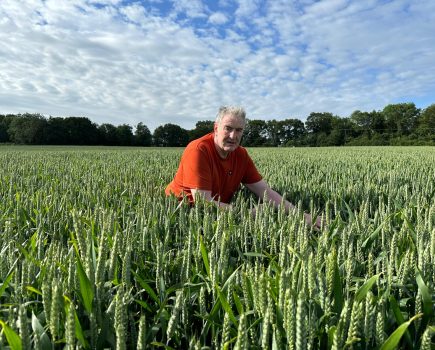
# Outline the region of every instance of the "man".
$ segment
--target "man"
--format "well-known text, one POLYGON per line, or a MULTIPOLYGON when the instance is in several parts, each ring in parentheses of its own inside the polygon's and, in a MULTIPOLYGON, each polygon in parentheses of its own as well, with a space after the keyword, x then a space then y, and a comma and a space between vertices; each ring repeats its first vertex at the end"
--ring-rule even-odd
MULTIPOLYGON (((191 142, 187 146, 182 156, 180 164, 173 180, 164 191, 168 195, 174 194, 179 197, 187 196, 190 202, 194 203, 196 196, 200 195, 206 200, 212 202, 221 207, 230 207, 230 202, 233 195, 239 188, 241 183, 260 198, 266 198, 277 208, 283 203, 287 212, 295 211, 295 206, 287 200, 283 201, 282 196, 271 188, 262 178, 245 148, 239 146, 246 123, 246 113, 242 107, 224 106, 219 109, 214 126, 213 132, 191 142)), ((310 214, 304 214, 306 223, 311 226, 312 219, 310 214)), ((320 217, 315 226, 320 227, 320 217)))

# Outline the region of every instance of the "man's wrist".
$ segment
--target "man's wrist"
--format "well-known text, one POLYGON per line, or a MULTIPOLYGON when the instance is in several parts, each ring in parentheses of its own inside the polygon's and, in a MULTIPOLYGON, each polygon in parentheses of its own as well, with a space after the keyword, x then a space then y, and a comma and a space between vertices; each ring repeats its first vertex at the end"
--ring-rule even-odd
POLYGON ((289 203, 286 205, 286 209, 287 213, 295 213, 297 210, 296 206, 291 203, 289 203))

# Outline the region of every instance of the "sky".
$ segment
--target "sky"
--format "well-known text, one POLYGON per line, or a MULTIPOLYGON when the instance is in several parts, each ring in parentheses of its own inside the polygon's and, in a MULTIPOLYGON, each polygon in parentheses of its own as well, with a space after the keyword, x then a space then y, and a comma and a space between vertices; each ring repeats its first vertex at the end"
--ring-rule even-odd
POLYGON ((47 117, 86 117, 96 123, 127 124, 134 127, 141 121, 152 130, 169 122, 191 130, 199 120, 214 120, 220 105, 239 105, 245 108, 249 119, 278 119, 295 118, 305 121, 311 112, 329 112, 341 117, 349 117, 354 110, 366 111, 379 110, 392 103, 414 102, 420 109, 435 103, 435 1, 431 0, 206 0, 150 0, 146 1, 98 0, 0 0, 0 114, 39 113, 47 117))

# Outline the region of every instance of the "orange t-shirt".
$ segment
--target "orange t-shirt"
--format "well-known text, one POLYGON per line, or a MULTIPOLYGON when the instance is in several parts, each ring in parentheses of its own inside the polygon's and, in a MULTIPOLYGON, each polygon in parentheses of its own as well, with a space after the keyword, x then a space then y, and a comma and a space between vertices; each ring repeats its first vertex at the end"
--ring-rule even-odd
POLYGON ((166 195, 174 194, 179 197, 187 195, 192 202, 191 189, 197 189, 210 191, 214 199, 225 203, 229 203, 233 195, 239 188, 241 183, 251 184, 260 181, 262 178, 245 148, 240 146, 234 151, 229 153, 226 159, 222 159, 219 155, 215 147, 214 140, 214 134, 210 133, 189 143, 183 153, 178 170, 172 182, 168 184, 165 191, 166 195))

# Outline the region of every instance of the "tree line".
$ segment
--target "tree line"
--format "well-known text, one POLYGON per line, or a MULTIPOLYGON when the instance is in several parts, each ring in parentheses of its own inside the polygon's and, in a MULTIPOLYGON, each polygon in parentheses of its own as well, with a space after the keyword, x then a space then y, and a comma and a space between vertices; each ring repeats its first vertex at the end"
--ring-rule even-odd
MULTIPOLYGON (((242 144, 249 147, 260 146, 264 147, 291 146, 332 146, 355 145, 435 145, 435 103, 424 109, 417 108, 414 103, 388 104, 383 110, 367 112, 356 110, 348 117, 343 118, 328 112, 313 112, 307 118, 305 123, 298 119, 291 118, 282 120, 248 120, 244 134, 242 144)), ((0 114, 0 143, 7 143, 37 145, 92 145, 177 147, 186 146, 188 142, 213 130, 214 121, 208 120, 197 122, 194 129, 188 130, 171 123, 159 126, 152 134, 148 127, 141 122, 136 125, 133 132, 133 127, 127 124, 115 126, 109 123, 97 124, 84 117, 45 117, 39 114, 0 114)))

